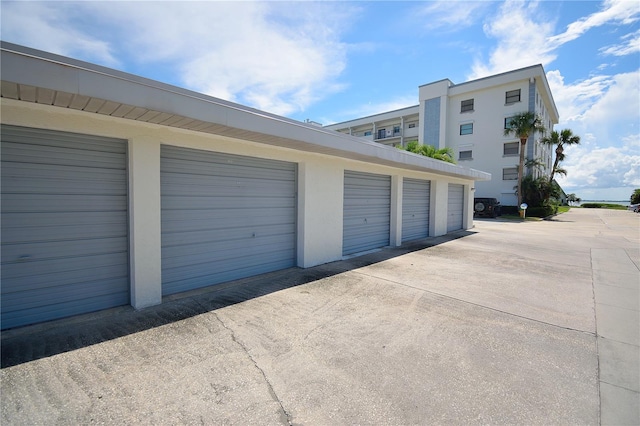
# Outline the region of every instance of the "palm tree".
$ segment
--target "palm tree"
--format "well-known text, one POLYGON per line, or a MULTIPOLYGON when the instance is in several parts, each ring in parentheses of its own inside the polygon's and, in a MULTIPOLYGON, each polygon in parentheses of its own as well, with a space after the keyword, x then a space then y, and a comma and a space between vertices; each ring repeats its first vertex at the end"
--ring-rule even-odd
POLYGON ((438 149, 433 146, 420 144, 416 141, 408 142, 406 149, 398 146, 399 149, 403 149, 410 152, 422 155, 428 157, 447 162, 455 164, 455 161, 453 157, 453 151, 449 148, 444 148, 438 149))
POLYGON ((553 130, 548 137, 544 137, 541 141, 543 143, 550 146, 556 146, 555 152, 556 156, 549 180, 552 183, 555 173, 566 175, 566 170, 559 167, 559 163, 565 159, 564 148, 567 145, 574 145, 580 143, 580 136, 574 135, 570 129, 564 129, 559 132, 553 130))
POLYGON ((525 166, 528 170, 532 168, 540 172, 543 172, 546 167, 546 166, 543 161, 539 158, 531 159, 525 158, 525 166))
POLYGON ((535 113, 527 111, 517 114, 509 119, 508 123, 504 131, 504 135, 508 136, 512 135, 520 139, 520 151, 518 173, 518 188, 517 192, 518 200, 518 207, 522 202, 522 181, 524 169, 524 153, 527 140, 530 136, 535 135, 535 132, 544 132, 545 130, 540 119, 535 113))

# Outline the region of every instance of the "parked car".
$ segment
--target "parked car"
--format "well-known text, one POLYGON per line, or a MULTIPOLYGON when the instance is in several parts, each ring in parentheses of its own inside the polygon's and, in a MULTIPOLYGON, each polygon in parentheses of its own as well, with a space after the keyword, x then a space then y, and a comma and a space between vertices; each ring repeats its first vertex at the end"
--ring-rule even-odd
POLYGON ((637 213, 640 212, 640 204, 632 204, 628 206, 628 210, 632 211, 637 213))
POLYGON ((494 218, 501 215, 501 208, 500 203, 497 199, 493 198, 474 198, 474 216, 481 216, 490 217, 494 218))

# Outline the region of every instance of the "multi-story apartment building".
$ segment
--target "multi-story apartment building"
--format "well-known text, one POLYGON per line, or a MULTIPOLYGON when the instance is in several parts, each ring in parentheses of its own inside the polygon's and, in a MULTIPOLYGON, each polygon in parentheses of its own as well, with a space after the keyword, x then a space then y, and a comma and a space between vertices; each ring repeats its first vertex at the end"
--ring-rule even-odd
MULTIPOLYGON (((515 136, 503 136, 511 116, 526 111, 538 114, 548 134, 558 122, 558 112, 542 65, 536 65, 524 68, 458 84, 446 79, 427 84, 419 87, 419 105, 326 126, 326 128, 372 140, 386 145, 405 146, 413 140, 440 148, 448 147, 454 152, 458 164, 491 173, 493 179, 475 184, 475 197, 495 197, 504 205, 517 205, 516 190, 520 143, 515 136)), ((538 133, 529 137, 525 154, 526 159, 536 159, 542 164, 542 168, 531 167, 524 172, 537 176, 549 173, 552 162, 553 149, 539 142, 545 135, 538 133)))

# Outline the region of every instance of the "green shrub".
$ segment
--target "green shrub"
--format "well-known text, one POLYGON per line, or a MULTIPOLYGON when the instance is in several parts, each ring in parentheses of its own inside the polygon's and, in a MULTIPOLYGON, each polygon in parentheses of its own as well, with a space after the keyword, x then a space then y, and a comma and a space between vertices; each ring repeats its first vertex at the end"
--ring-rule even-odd
POLYGON ((519 208, 516 206, 512 206, 502 205, 501 208, 501 214, 504 215, 516 215, 520 214, 518 212, 519 208))
POLYGON ((548 206, 536 207, 531 207, 526 210, 526 216, 531 217, 537 217, 542 218, 550 216, 557 213, 557 206, 546 205, 548 206))

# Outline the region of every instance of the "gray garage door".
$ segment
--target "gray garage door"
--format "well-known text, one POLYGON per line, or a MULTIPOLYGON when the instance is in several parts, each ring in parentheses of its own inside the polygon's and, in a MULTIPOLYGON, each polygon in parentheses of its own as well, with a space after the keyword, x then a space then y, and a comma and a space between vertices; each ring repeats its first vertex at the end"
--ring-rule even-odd
POLYGON ((391 180, 390 176, 372 174, 349 171, 345 171, 344 180, 343 242, 343 255, 347 255, 381 247, 388 246, 390 239, 390 212, 391 180))
POLYGON ((1 147, 1 231, 2 245, 1 264, 2 328, 14 327, 122 305, 129 303, 127 184, 127 147, 125 141, 92 136, 8 126, 2 126, 1 147))
POLYGON ((161 147, 162 247, 162 294, 171 294, 295 266, 296 258, 296 164, 168 146, 161 147))
POLYGON ((463 217, 464 195, 464 186, 460 184, 449 184, 448 189, 448 207, 447 228, 447 232, 459 230, 463 228, 463 217))
POLYGON ((402 240, 403 242, 427 237, 429 232, 430 187, 430 181, 404 178, 403 183, 402 220, 402 240))

